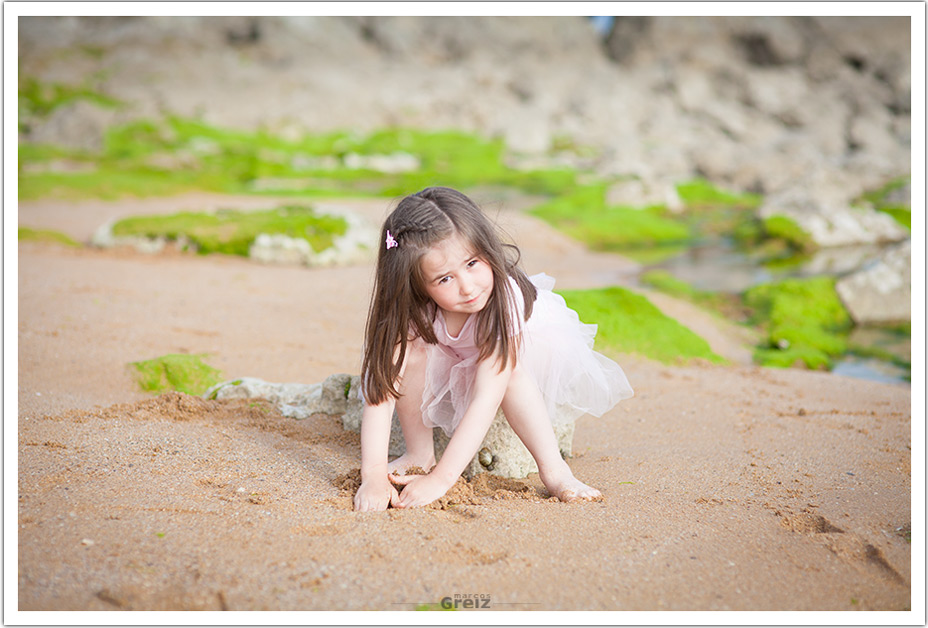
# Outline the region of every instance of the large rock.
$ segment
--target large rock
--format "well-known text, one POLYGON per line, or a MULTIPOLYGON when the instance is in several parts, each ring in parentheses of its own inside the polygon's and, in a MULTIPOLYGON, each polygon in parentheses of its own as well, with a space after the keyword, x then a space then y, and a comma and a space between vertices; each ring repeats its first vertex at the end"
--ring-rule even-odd
POLYGON ((332 376, 324 382, 309 385, 296 383, 270 383, 257 378, 246 377, 217 384, 206 391, 203 396, 209 399, 229 399, 258 398, 265 399, 276 405, 281 414, 290 418, 304 419, 314 414, 340 415, 348 411, 349 403, 347 387, 347 377, 332 376))
POLYGON ((758 211, 759 216, 766 219, 775 216, 784 216, 791 219, 807 232, 818 246, 827 247, 903 241, 909 237, 909 232, 886 213, 867 208, 851 206, 851 199, 859 195, 862 190, 855 188, 852 182, 843 182, 839 180, 829 180, 825 177, 806 177, 805 181, 768 197, 758 211))
POLYGON ((911 320, 911 241, 907 241, 888 250, 874 263, 839 280, 835 288, 856 324, 904 322, 911 320))
MULTIPOLYGON (((304 419, 314 414, 341 416, 344 429, 360 432, 363 402, 360 392, 360 377, 343 374, 336 374, 327 378, 324 382, 310 385, 269 383, 256 378, 242 378, 217 384, 204 393, 204 397, 211 399, 263 398, 273 403, 284 416, 297 419, 304 419)), ((522 478, 538 470, 534 459, 511 428, 500 409, 494 418, 480 449, 464 471, 464 476, 471 477, 477 473, 486 472, 506 478, 522 478)), ((562 457, 571 456, 575 422, 555 420, 554 429, 562 457)), ((388 452, 391 457, 397 457, 405 453, 405 444, 398 418, 394 411, 388 452)), ((450 440, 441 429, 434 429, 435 454, 439 460, 450 440)))

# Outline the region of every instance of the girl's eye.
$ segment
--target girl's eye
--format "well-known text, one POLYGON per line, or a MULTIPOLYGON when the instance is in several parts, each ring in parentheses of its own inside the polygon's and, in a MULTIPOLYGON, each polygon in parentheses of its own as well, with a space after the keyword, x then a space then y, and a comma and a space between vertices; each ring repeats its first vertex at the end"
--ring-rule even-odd
POLYGON ((438 283, 441 284, 443 284, 450 280, 450 276, 445 276, 440 279, 438 283))
POLYGON ((468 268, 470 268, 476 265, 479 261, 478 259, 473 259, 475 260, 471 260, 467 265, 468 268))

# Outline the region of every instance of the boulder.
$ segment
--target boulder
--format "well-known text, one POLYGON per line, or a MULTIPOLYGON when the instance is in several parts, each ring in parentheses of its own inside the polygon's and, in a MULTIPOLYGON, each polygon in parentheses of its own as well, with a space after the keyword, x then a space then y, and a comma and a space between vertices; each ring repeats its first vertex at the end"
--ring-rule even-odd
POLYGON ((873 263, 839 280, 836 284, 838 294, 856 324, 891 323, 911 320, 911 241, 907 241, 889 249, 873 263))
MULTIPOLYGON (((344 429, 360 433, 363 405, 359 377, 345 374, 334 374, 323 382, 310 385, 293 383, 285 384, 269 383, 256 378, 242 378, 221 383, 210 388, 203 396, 210 399, 262 398, 274 403, 284 416, 297 419, 304 419, 314 414, 341 416, 344 429)), ((538 470, 534 459, 511 428, 500 409, 494 418, 480 449, 465 470, 463 475, 470 477, 482 471, 507 478, 522 478, 538 470)), ((562 457, 571 456, 574 430, 574 421, 554 421, 554 430, 562 457)), ((391 457, 397 457, 405 453, 405 445, 398 418, 394 411, 388 452, 391 457)), ((434 436, 436 455, 439 460, 451 439, 440 429, 435 429, 434 436)))
POLYGON ((810 235, 815 244, 822 247, 845 246, 860 244, 898 242, 909 238, 909 232, 887 214, 868 208, 851 206, 851 199, 858 197, 863 190, 853 182, 829 175, 819 176, 812 174, 796 184, 768 197, 758 211, 758 215, 764 219, 776 216, 785 216, 791 219, 810 235))

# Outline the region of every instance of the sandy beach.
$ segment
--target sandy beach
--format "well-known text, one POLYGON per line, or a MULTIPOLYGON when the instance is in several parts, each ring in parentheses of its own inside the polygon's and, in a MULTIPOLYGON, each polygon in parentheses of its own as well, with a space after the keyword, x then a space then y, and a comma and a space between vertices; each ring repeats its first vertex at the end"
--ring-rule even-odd
MULTIPOLYGON (((752 366, 742 330, 666 296, 654 302, 705 337, 732 364, 667 366, 635 356, 616 355, 637 394, 601 418, 579 419, 570 464, 578 477, 602 490, 603 502, 565 504, 549 499, 536 474, 505 485, 473 482, 470 502, 443 508, 356 514, 351 508, 350 473, 360 465, 360 442, 333 417, 318 415, 302 421, 282 417, 262 402, 221 402, 174 394, 157 397, 138 391, 126 364, 170 353, 200 353, 228 379, 249 375, 273 382, 317 383, 332 373, 358 373, 372 265, 317 269, 269 266, 231 257, 76 248, 21 241, 18 253, 18 606, 22 610, 412 610, 471 595, 497 611, 598 610, 866 610, 899 611, 912 609, 912 493, 911 388, 813 372, 752 366)), ((630 283, 636 264, 619 256, 591 253, 538 221, 509 206, 499 208, 499 221, 521 247, 526 271, 550 273, 563 289, 630 283)), ((125 215, 217 206, 268 207, 269 199, 193 195, 168 199, 19 203, 19 225, 60 230, 83 242, 106 220, 125 215)), ((337 202, 376 221, 389 209, 383 200, 337 202)))

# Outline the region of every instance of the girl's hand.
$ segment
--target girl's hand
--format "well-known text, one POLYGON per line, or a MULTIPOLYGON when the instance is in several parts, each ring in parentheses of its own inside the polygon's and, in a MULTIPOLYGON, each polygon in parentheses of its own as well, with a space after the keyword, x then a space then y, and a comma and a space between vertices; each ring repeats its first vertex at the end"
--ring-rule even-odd
POLYGON ((398 500, 393 502, 395 508, 409 508, 427 505, 443 496, 453 484, 448 483, 435 474, 428 474, 424 475, 407 475, 401 476, 391 475, 390 479, 395 483, 404 486, 398 500))
POLYGON ((385 510, 391 502, 396 508, 399 497, 397 491, 390 482, 385 474, 376 478, 363 481, 357 491, 354 498, 354 508, 358 511, 364 511, 385 510))

